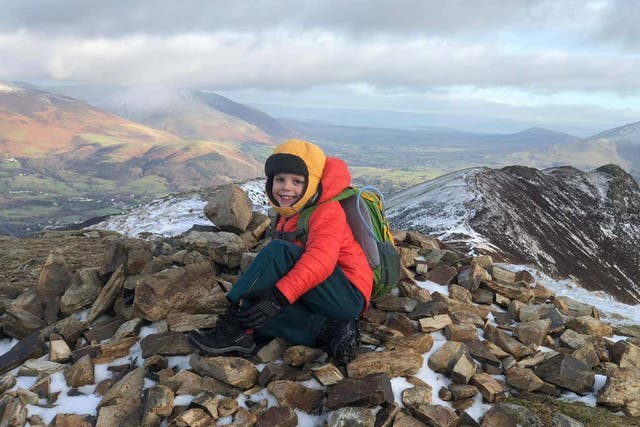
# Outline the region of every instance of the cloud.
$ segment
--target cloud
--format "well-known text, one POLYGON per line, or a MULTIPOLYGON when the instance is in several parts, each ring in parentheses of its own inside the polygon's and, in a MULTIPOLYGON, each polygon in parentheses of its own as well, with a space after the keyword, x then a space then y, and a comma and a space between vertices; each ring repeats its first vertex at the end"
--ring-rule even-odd
POLYGON ((177 34, 168 36, 136 35, 114 38, 92 38, 82 39, 65 36, 52 37, 21 31, 11 35, 0 35, 0 49, 4 57, 0 67, 0 79, 53 79, 92 83, 131 84, 152 84, 169 83, 179 86, 225 88, 249 87, 302 89, 319 85, 365 83, 381 90, 398 89, 424 91, 440 90, 447 87, 465 85, 481 88, 494 87, 517 87, 536 92, 569 91, 602 91, 635 92, 640 85, 640 57, 601 53, 574 53, 563 50, 539 50, 535 52, 518 52, 500 45, 485 43, 470 43, 439 38, 386 36, 369 39, 357 39, 326 31, 309 31, 295 34, 287 30, 272 30, 261 33, 231 32, 177 34))

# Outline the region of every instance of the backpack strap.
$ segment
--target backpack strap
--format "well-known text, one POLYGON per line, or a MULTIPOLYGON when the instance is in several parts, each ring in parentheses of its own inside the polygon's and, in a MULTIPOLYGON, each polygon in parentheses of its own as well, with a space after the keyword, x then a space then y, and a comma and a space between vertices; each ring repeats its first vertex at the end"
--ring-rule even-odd
MULTIPOLYGON (((306 242, 308 234, 309 226, 309 220, 311 215, 319 205, 312 205, 305 209, 300 212, 299 217, 297 223, 297 229, 296 234, 300 241, 306 246, 306 242)), ((343 190, 337 195, 326 201, 322 203, 325 203, 331 201, 340 201, 348 198, 358 193, 357 189, 353 187, 348 187, 343 190)))

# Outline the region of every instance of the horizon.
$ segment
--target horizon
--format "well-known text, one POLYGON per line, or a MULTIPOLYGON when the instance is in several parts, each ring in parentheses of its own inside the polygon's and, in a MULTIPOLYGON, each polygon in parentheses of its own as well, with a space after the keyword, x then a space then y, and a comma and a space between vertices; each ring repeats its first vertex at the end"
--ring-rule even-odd
POLYGON ((0 25, 0 80, 89 84, 158 85, 215 91, 241 103, 292 107, 392 111, 416 115, 417 126, 442 127, 479 132, 510 133, 536 126, 585 137, 640 120, 640 60, 638 54, 640 3, 617 0, 552 2, 508 2, 484 0, 469 8, 465 2, 408 0, 363 2, 273 0, 257 4, 249 1, 227 2, 191 0, 176 7, 172 1, 111 2, 98 5, 72 0, 34 5, 27 2, 4 1, 0 25))

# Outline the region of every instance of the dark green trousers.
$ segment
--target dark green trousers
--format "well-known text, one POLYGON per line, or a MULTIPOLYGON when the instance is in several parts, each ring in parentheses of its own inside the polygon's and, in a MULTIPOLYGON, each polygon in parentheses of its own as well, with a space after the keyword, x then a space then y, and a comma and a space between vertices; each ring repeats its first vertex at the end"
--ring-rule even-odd
MULTIPOLYGON (((276 316, 256 330, 257 338, 262 341, 280 336, 292 344, 314 346, 326 319, 347 320, 356 319, 364 308, 364 296, 348 280, 339 266, 326 280, 310 290, 292 304, 286 307, 276 316)), ((230 301, 238 303, 246 292, 274 287, 278 280, 290 270, 303 253, 303 248, 285 240, 273 240, 261 250, 245 273, 240 277, 227 296, 230 301)))

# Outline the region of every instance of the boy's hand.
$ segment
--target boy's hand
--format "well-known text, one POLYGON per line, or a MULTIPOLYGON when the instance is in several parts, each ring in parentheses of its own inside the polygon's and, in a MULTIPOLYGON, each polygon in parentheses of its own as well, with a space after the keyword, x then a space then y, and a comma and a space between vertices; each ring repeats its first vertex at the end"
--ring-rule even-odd
POLYGON ((241 309, 235 316, 245 327, 250 328, 260 327, 270 319, 278 314, 289 303, 285 296, 276 288, 253 291, 246 293, 241 299, 250 302, 251 306, 246 309, 241 309))

